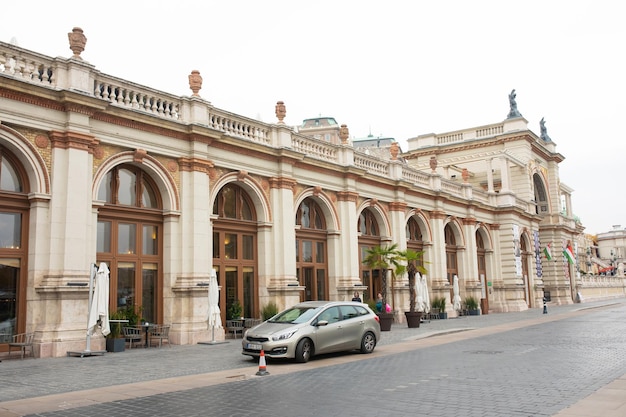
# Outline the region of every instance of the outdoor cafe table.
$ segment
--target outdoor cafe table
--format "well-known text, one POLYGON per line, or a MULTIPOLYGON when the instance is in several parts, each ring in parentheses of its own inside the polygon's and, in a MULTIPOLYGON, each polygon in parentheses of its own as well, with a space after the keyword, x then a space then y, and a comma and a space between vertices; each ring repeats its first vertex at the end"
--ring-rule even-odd
POLYGON ((155 325, 157 324, 143 323, 139 326, 145 330, 145 346, 146 348, 149 347, 149 330, 157 326, 155 325))

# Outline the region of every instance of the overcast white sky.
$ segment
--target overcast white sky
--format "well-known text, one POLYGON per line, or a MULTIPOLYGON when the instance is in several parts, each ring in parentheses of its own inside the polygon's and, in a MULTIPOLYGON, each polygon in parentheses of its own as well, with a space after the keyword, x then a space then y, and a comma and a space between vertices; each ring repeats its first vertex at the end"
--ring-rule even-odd
POLYGON ((538 1, 534 0, 368 1, 225 0, 219 1, 110 0, 106 1, 3 1, 0 40, 8 42, 15 38, 19 46, 50 56, 71 57, 66 34, 75 26, 82 27, 88 40, 82 57, 102 72, 178 95, 191 95, 187 75, 196 68, 204 78, 200 95, 219 108, 267 122, 275 122, 274 105, 280 99, 287 104, 286 124, 295 125, 310 117, 329 116, 348 125, 353 139, 372 135, 396 138, 406 151, 406 139, 425 133, 440 133, 503 121, 509 112, 508 93, 516 88, 518 108, 534 132, 539 133, 539 121, 544 116, 549 135, 566 159, 560 166, 561 181, 574 189, 573 210, 592 235, 610 230, 614 224, 626 227, 623 158, 626 148, 624 127, 626 87, 625 28, 622 2, 603 0, 538 1))

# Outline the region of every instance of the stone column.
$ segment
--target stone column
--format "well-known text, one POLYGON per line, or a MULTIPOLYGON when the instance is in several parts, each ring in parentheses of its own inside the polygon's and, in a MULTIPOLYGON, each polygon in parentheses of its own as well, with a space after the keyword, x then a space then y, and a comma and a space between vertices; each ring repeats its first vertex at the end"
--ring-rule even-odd
POLYGON ((366 288, 361 281, 359 259, 358 233, 357 224, 358 222, 356 204, 358 198, 358 194, 354 192, 344 191, 337 192, 337 205, 341 227, 341 232, 338 245, 336 252, 340 261, 339 271, 337 275, 337 286, 336 290, 340 298, 349 300, 352 296, 353 291, 357 290, 361 294, 366 288))
MULTIPOLYGON (((392 235, 395 239, 393 243, 397 244, 399 250, 407 250, 406 227, 406 218, 405 214, 407 209, 407 204, 403 201, 398 201, 389 203, 390 216, 392 235)), ((410 293, 408 285, 408 277, 406 273, 401 277, 396 277, 396 281, 390 281, 389 289, 393 288, 392 297, 392 308, 398 312, 397 319, 401 322, 405 321, 404 311, 409 311, 410 305, 410 293)), ((398 196, 402 199, 405 196, 398 196)))
POLYGON ((170 313, 171 317, 164 317, 165 322, 178 323, 171 331, 172 342, 186 344, 195 343, 200 339, 209 340, 206 323, 208 311, 206 301, 208 291, 206 284, 208 283, 212 266, 212 227, 206 227, 211 215, 212 207, 209 196, 209 172, 213 164, 200 154, 197 158, 182 158, 178 161, 180 169, 181 215, 176 228, 174 224, 164 224, 164 227, 170 226, 172 248, 163 248, 170 251, 173 273, 168 274, 172 282, 164 282, 164 300, 171 299, 171 305, 163 314, 170 313))
MULTIPOLYGON (((284 307, 299 302, 301 292, 305 289, 299 285, 296 274, 296 262, 294 204, 294 196, 293 191, 296 183, 294 179, 283 177, 272 177, 270 181, 270 199, 274 222, 268 238, 268 246, 262 246, 259 241, 259 258, 263 257, 265 263, 274 267, 264 272, 273 274, 267 277, 266 285, 270 299, 277 299, 280 308, 282 302, 284 307)), ((260 289, 265 285, 259 283, 260 289)), ((263 300, 260 305, 264 305, 263 300)))

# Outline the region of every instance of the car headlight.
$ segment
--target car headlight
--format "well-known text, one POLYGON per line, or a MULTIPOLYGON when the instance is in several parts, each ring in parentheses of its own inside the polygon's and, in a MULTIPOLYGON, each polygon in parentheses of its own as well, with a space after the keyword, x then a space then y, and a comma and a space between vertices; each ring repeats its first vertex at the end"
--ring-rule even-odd
POLYGON ((296 330, 291 330, 293 331, 286 332, 278 335, 272 336, 272 341, 277 341, 289 339, 291 337, 298 331, 296 330))

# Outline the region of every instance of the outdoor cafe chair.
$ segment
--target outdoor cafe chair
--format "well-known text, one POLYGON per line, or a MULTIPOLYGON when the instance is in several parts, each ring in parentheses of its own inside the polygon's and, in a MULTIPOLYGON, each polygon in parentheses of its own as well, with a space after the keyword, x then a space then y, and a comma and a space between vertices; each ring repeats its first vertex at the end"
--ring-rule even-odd
POLYGON ((233 335, 236 340, 237 337, 238 332, 243 338, 244 325, 244 321, 242 320, 227 320, 226 323, 226 329, 228 333, 233 335))
POLYGON ((152 340, 159 340, 159 348, 161 347, 164 341, 167 341, 168 346, 171 347, 169 340, 170 325, 156 325, 150 330, 149 337, 149 343, 151 347, 152 340))
POLYGON ((142 333, 142 329, 137 327, 124 326, 123 331, 125 340, 129 343, 129 348, 133 349, 132 348, 134 342, 136 344, 141 342, 143 338, 142 333))
POLYGON ((244 321, 244 328, 251 328, 261 323, 261 319, 249 318, 245 318, 244 321))
POLYGON ((16 334, 12 336, 12 340, 8 343, 9 349, 9 355, 10 357, 12 347, 18 347, 21 351, 21 359, 23 359, 26 353, 26 349, 30 349, 31 356, 34 356, 33 351, 33 345, 34 333, 22 333, 20 334, 16 334))

